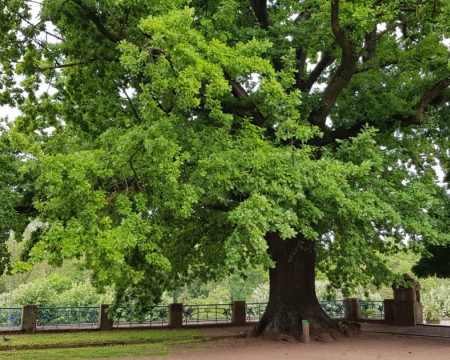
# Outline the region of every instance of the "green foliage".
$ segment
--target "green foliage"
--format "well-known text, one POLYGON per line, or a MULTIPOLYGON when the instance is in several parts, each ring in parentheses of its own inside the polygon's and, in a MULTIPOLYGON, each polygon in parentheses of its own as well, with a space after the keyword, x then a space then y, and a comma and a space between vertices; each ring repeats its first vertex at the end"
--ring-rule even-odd
MULTIPOLYGON (((82 282, 74 282, 70 277, 53 274, 47 277, 38 278, 29 282, 21 284, 13 290, 13 306, 20 306, 30 304, 41 306, 96 306, 105 303, 109 304, 113 301, 113 296, 110 290, 104 294, 99 294, 88 279, 82 282)), ((9 291, 0 296, 0 306, 9 306, 9 291)))
MULTIPOLYGON (((23 305, 52 306, 57 306, 56 300, 57 292, 52 286, 52 284, 47 279, 43 278, 27 284, 22 285, 18 287, 14 294, 13 300, 13 304, 18 306, 23 305)), ((6 303, 6 298, 3 303, 6 303)), ((2 305, 6 307, 6 304, 2 305)))
MULTIPOLYGON (((407 249, 403 241, 408 236, 410 248, 419 254, 429 245, 449 245, 448 223, 450 204, 445 187, 438 186, 435 165, 449 165, 449 144, 449 85, 448 48, 442 41, 449 36, 450 9, 447 1, 434 2, 289 0, 268 3, 268 8, 258 6, 265 1, 229 0, 195 1, 78 1, 44 0, 37 19, 32 19, 28 1, 4 0, 0 24, 0 103, 19 108, 21 115, 0 128, 0 273, 11 260, 6 244, 12 230, 17 238, 31 219, 42 224, 27 241, 13 271, 28 271, 33 264, 44 261, 59 267, 68 259, 91 271, 95 286, 102 291, 113 284, 117 303, 134 303, 142 308, 159 302, 164 291, 173 291, 192 280, 215 281, 262 265, 265 269, 275 266, 267 251, 266 234, 276 233, 284 240, 298 241, 299 248, 313 244, 317 255, 317 267, 332 287, 347 295, 356 289, 391 284, 396 276, 385 257, 407 249), (29 26, 28 20, 42 20, 37 27, 29 26), (313 72, 305 64, 319 64, 313 72), (52 92, 38 91, 50 85, 52 92)), ((231 295, 219 290, 214 298, 238 298, 250 292, 238 290, 241 281, 230 278, 231 295)), ((22 300, 49 301, 55 298, 36 281, 32 297, 22 300)))
POLYGON ((439 324, 439 318, 446 318, 450 317, 450 300, 448 295, 450 290, 450 283, 447 283, 441 284, 437 284, 428 288, 428 291, 422 291, 422 295, 421 300, 424 305, 423 309, 424 317, 428 323, 435 323, 439 324))
POLYGON ((234 274, 230 277, 228 281, 228 285, 230 292, 230 297, 232 301, 249 301, 250 298, 255 289, 258 285, 267 281, 267 271, 266 273, 262 267, 249 270, 247 270, 243 273, 234 274))

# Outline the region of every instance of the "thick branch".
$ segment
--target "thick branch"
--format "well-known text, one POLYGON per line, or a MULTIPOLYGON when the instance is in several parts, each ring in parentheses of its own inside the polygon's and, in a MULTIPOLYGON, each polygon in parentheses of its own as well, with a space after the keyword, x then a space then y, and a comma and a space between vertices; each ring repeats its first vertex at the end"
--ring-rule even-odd
POLYGON ((333 56, 329 54, 324 54, 324 55, 317 64, 306 80, 302 80, 301 82, 297 84, 299 88, 302 92, 309 92, 314 84, 325 69, 329 66, 335 61, 336 57, 333 56))
POLYGON ((338 97, 342 90, 347 86, 357 69, 357 54, 354 53, 352 45, 348 39, 340 25, 339 12, 339 0, 332 0, 331 17, 331 25, 333 33, 338 43, 342 49, 342 56, 340 65, 339 65, 333 78, 325 89, 319 105, 316 109, 312 110, 308 119, 311 124, 319 127, 320 129, 325 130, 325 125, 326 119, 330 111, 335 104, 338 97))
POLYGON ((420 124, 422 119, 424 110, 434 99, 438 97, 442 91, 450 86, 450 77, 446 77, 440 81, 436 84, 424 94, 414 108, 414 115, 402 120, 402 126, 407 126, 416 124, 420 124))
POLYGON ((296 18, 294 21, 294 25, 296 25, 301 22, 310 19, 311 15, 311 13, 306 11, 304 12, 300 12, 300 13, 296 18))
POLYGON ((239 99, 243 99, 245 109, 251 113, 255 121, 255 125, 261 126, 265 123, 265 119, 263 114, 259 110, 255 104, 250 100, 249 96, 241 84, 234 80, 229 79, 226 75, 227 79, 232 88, 232 93, 235 98, 239 99))
MULTIPOLYGON (((432 88, 425 92, 419 101, 413 108, 414 114, 408 117, 392 116, 391 120, 382 125, 387 126, 394 126, 394 124, 400 122, 400 126, 403 127, 411 126, 420 124, 425 110, 442 106, 450 101, 450 92, 448 88, 450 85, 450 80, 447 76, 432 87, 432 88)), ((309 142, 310 145, 319 146, 323 146, 331 143, 338 139, 348 139, 357 136, 366 125, 373 126, 380 126, 377 123, 368 121, 361 121, 349 127, 343 126, 325 134, 322 138, 316 137, 309 142)))
POLYGON ((375 25, 372 31, 369 33, 365 35, 365 45, 363 48, 363 62, 368 62, 372 60, 372 59, 376 57, 377 41, 377 25, 375 25))
POLYGON ((303 79, 305 75, 305 71, 307 56, 308 44, 305 44, 304 47, 296 50, 296 57, 298 65, 297 64, 296 80, 296 84, 298 88, 301 88, 301 85, 304 80, 303 79))
POLYGON ((339 4, 340 0, 333 0, 331 8, 331 25, 332 31, 338 43, 342 49, 343 53, 343 58, 353 57, 353 50, 352 46, 350 42, 347 38, 344 31, 340 26, 339 9, 339 4))
POLYGON ((97 28, 104 37, 113 42, 116 43, 120 42, 123 38, 112 33, 105 27, 96 14, 89 9, 83 2, 82 0, 71 0, 72 2, 76 4, 81 8, 82 8, 91 21, 95 24, 97 28))
MULTIPOLYGON (((298 89, 302 90, 302 85, 305 81, 304 78, 309 44, 305 44, 303 47, 296 50, 296 58, 298 63, 297 67, 296 80, 296 85, 298 89)), ((294 25, 298 25, 299 23, 307 20, 311 18, 311 13, 306 11, 300 13, 294 21, 294 25)))
POLYGON ((256 17, 256 18, 263 29, 268 30, 269 27, 274 25, 268 13, 267 4, 267 0, 251 0, 251 2, 252 8, 256 17))

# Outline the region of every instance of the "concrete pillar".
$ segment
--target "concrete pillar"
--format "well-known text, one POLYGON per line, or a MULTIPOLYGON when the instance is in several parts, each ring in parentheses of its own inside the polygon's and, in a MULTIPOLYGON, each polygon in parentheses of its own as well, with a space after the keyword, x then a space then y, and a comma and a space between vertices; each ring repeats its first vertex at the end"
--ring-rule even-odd
POLYGON ((21 326, 21 331, 22 331, 26 333, 32 333, 36 332, 37 316, 37 306, 35 305, 25 305, 22 307, 21 326))
POLYGON ((112 330, 113 328, 114 321, 109 317, 106 311, 108 309, 109 305, 103 304, 101 306, 100 304, 99 323, 99 329, 103 331, 112 330))
POLYGON ((174 328, 178 328, 182 327, 183 319, 183 304, 179 303, 175 303, 173 304, 169 304, 169 327, 174 328))
POLYGON ((242 325, 246 324, 246 302, 244 301, 234 301, 232 304, 232 323, 235 325, 242 325))
POLYGON ((361 310, 360 299, 354 298, 345 298, 343 304, 344 302, 344 311, 345 309, 344 317, 346 320, 353 321, 357 321, 362 317, 361 314, 361 310))

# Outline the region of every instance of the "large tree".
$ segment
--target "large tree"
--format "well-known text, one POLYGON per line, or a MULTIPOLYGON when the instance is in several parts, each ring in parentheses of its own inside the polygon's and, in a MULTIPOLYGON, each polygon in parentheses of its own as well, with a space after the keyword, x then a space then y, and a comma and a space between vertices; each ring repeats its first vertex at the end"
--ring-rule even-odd
MULTIPOLYGON (((445 245, 450 243, 446 218, 449 209, 445 186, 438 186, 435 165, 448 165, 450 79, 449 51, 444 38, 450 31, 450 5, 448 1, 396 0, 107 0, 41 0, 2 0, 0 51, 0 102, 20 109, 21 114, 2 131, 2 159, 13 158, 14 180, 0 183, 10 202, 0 205, 3 213, 36 219, 43 225, 30 241, 15 269, 27 269, 33 262, 45 260, 57 265, 66 259, 79 258, 81 264, 92 271, 98 287, 115 284, 118 304, 128 298, 148 304, 157 301, 162 292, 190 279, 215 279, 261 263, 270 269, 270 300, 256 334, 301 335, 301 320, 306 318, 317 332, 339 326, 321 310, 315 292, 315 270, 319 269, 330 278, 331 285, 348 290, 358 285, 391 283, 393 275, 381 256, 402 250, 404 239, 419 252, 426 244, 445 245)), ((1 226, 3 241, 8 227, 1 226)))

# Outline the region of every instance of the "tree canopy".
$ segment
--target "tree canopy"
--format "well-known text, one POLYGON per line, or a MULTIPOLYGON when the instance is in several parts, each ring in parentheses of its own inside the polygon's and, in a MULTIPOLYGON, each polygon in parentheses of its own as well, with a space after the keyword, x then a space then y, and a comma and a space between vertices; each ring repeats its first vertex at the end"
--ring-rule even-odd
MULTIPOLYGON (((213 279, 259 264, 276 266, 268 251, 268 237, 276 233, 282 240, 298 240, 291 252, 308 248, 317 253, 317 266, 335 286, 348 289, 358 285, 391 283, 393 275, 380 254, 401 252, 406 237, 410 246, 419 252, 428 244, 449 245, 447 184, 439 186, 435 166, 448 167, 450 76, 449 58, 450 6, 449 1, 395 0, 151 0, 42 0, 40 5, 24 0, 1 0, 0 25, 0 104, 19 108, 22 114, 0 128, 0 247, 7 240, 10 230, 20 231, 33 218, 44 224, 29 243, 16 270, 27 269, 33 262, 45 260, 57 265, 66 259, 78 258, 85 267, 93 270, 97 286, 116 285, 118 302, 128 297, 156 302, 163 291, 193 278, 213 279)), ((1 270, 5 269, 9 257, 0 248, 1 270)))

